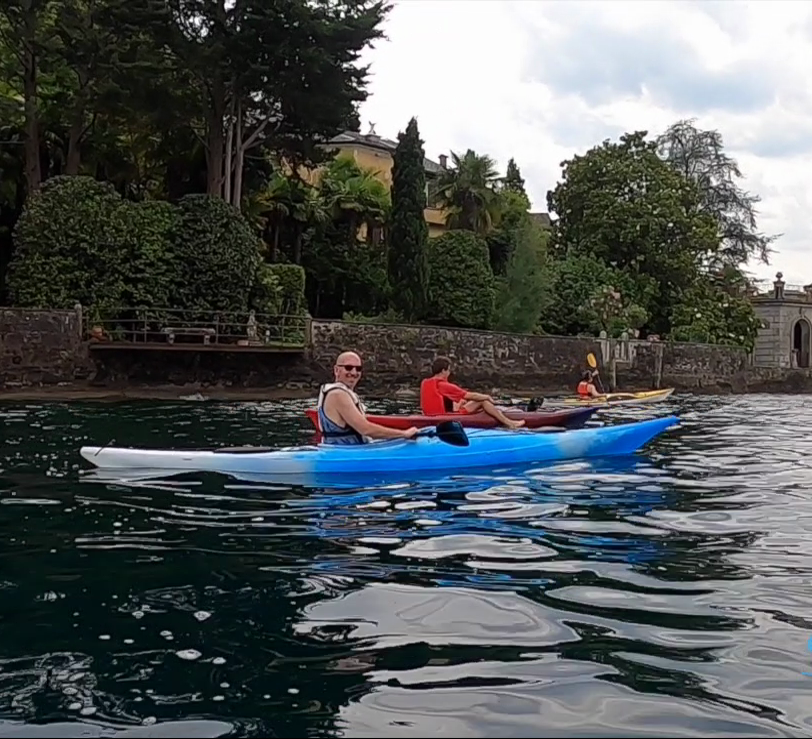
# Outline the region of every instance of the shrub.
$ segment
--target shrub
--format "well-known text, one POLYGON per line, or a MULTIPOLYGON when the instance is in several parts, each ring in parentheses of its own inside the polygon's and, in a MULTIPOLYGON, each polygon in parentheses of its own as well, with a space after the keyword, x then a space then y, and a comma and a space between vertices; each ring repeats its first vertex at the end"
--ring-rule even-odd
POLYGON ((279 263, 269 266, 277 281, 279 288, 279 297, 278 312, 285 315, 303 315, 305 311, 305 271, 301 266, 293 264, 279 263))
POLYGON ((486 242, 471 231, 454 230, 428 241, 429 271, 429 288, 427 317, 430 322, 442 325, 484 329, 489 327, 494 312, 495 282, 489 261, 489 254, 486 242))
POLYGON ((231 314, 229 321, 246 321, 251 295, 261 262, 258 239, 241 213, 222 199, 206 195, 194 194, 185 196, 178 203, 178 215, 172 236, 173 256, 175 261, 173 295, 174 305, 198 312, 220 311, 231 314))
POLYGON ((11 303, 22 307, 71 308, 77 301, 103 311, 120 303, 124 286, 132 275, 125 242, 130 225, 127 206, 110 184, 97 181, 91 177, 59 176, 45 181, 39 190, 28 199, 14 230, 15 250, 7 275, 7 286, 11 303))

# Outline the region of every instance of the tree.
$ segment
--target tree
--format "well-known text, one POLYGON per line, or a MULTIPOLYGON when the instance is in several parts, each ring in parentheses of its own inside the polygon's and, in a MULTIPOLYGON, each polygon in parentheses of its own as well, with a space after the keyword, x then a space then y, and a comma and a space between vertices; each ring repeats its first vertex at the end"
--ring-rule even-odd
POLYGON ((399 134, 392 172, 392 206, 388 234, 388 272, 394 307, 401 312, 406 320, 413 321, 424 313, 427 298, 428 268, 426 249, 428 238, 428 228, 424 213, 426 202, 425 154, 416 119, 411 118, 404 133, 399 134))
POLYGON ((529 212, 530 203, 527 196, 523 193, 508 189, 502 189, 498 194, 498 198, 495 208, 499 214, 499 223, 486 236, 489 251, 491 268, 495 275, 504 275, 510 260, 516 248, 522 233, 530 221, 529 212))
POLYGON ((672 336, 673 340, 744 346, 749 352, 753 349, 760 325, 760 321, 754 312, 752 304, 741 289, 740 280, 733 274, 724 271, 713 275, 704 275, 684 294, 683 300, 674 308, 672 336))
POLYGON ((428 241, 429 279, 427 318, 433 323, 450 326, 485 329, 490 327, 493 315, 495 292, 494 278, 488 262, 487 246, 483 239, 470 231, 462 230, 452 230, 428 241))
POLYGON ((43 28, 46 16, 52 5, 51 0, 6 0, 0 7, 0 38, 5 54, 13 56, 15 76, 19 79, 25 124, 25 173, 28 192, 33 193, 39 188, 42 178, 39 144, 40 140, 39 81, 40 65, 39 61, 43 47, 43 28))
POLYGON ((499 217, 499 199, 495 188, 498 181, 498 176, 493 159, 487 155, 480 155, 469 148, 462 157, 451 151, 452 166, 444 170, 438 178, 433 199, 436 205, 448 213, 446 221, 449 228, 469 230, 483 236, 491 231, 499 217))
POLYGON ((346 312, 377 312, 385 309, 389 296, 386 255, 382 239, 384 225, 388 222, 391 205, 389 189, 370 171, 361 168, 351 157, 342 155, 333 160, 324 170, 318 185, 320 208, 326 217, 318 223, 314 223, 303 239, 302 263, 308 274, 307 292, 312 316, 340 317, 346 312))
POLYGON ((740 265, 753 258, 767 264, 771 253, 770 245, 779 237, 765 235, 758 232, 755 206, 761 198, 745 191, 734 180, 743 176, 736 161, 724 152, 722 135, 716 130, 701 130, 696 128, 694 119, 677 121, 656 139, 659 154, 677 172, 694 183, 700 195, 699 210, 716 220, 721 247, 707 255, 707 265, 710 270, 726 265, 740 265))
POLYGON ((715 220, 700 209, 701 197, 694 183, 679 174, 657 156, 655 142, 646 140, 646 131, 624 134, 618 143, 605 142, 563 163, 563 179, 547 197, 549 210, 559 216, 553 227, 552 247, 557 256, 585 256, 622 271, 631 278, 634 287, 626 295, 649 313, 648 327, 658 333, 666 333, 670 324, 670 313, 674 305, 698 277, 703 257, 718 252, 719 242, 715 220))
POLYGON ((551 276, 547 253, 547 243, 550 235, 527 217, 516 232, 516 243, 507 266, 505 277, 501 280, 495 302, 495 314, 493 325, 496 330, 521 333, 530 333, 536 329, 543 311, 547 308, 551 300, 551 276))
POLYGON ((526 196, 525 182, 521 175, 520 169, 513 158, 509 158, 506 170, 506 175, 502 183, 504 190, 520 193, 526 196))
MULTIPOLYGON (((365 99, 368 67, 355 64, 369 43, 381 36, 381 25, 390 7, 381 0, 280 0, 271 4, 261 0, 242 0, 227 7, 219 0, 167 0, 165 13, 152 30, 173 51, 179 69, 186 69, 196 92, 198 114, 203 122, 208 166, 207 192, 240 207, 242 200, 242 176, 246 152, 261 145, 282 153, 297 163, 320 161, 318 144, 340 132, 356 116, 356 106, 365 99)), ((134 0, 155 7, 165 0, 134 0)))

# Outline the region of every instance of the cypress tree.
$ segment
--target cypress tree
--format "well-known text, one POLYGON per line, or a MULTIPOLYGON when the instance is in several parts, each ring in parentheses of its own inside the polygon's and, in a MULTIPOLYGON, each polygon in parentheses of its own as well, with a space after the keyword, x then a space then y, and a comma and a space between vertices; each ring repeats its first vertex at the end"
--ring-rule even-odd
POLYGON ((426 249, 428 238, 428 228, 424 215, 427 202, 423 143, 420 138, 416 119, 412 117, 405 132, 399 132, 392 173, 392 207, 390 219, 388 255, 388 270, 393 306, 410 321, 421 318, 427 302, 428 264, 426 249))
POLYGON ((526 195, 525 186, 525 182, 521 175, 520 169, 512 157, 507 164, 506 175, 503 181, 503 185, 506 190, 520 193, 526 195))

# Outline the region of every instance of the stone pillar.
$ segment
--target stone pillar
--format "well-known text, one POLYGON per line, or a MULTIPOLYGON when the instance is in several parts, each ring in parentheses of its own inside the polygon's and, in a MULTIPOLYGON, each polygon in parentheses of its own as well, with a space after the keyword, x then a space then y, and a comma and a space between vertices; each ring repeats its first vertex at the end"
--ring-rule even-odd
POLYGON ((780 271, 776 275, 776 279, 773 284, 774 284, 774 298, 778 300, 784 300, 784 291, 785 283, 782 279, 783 275, 780 271))
POLYGON ((83 322, 83 309, 81 303, 77 302, 74 307, 77 317, 77 327, 79 335, 79 340, 83 341, 85 337, 83 322))

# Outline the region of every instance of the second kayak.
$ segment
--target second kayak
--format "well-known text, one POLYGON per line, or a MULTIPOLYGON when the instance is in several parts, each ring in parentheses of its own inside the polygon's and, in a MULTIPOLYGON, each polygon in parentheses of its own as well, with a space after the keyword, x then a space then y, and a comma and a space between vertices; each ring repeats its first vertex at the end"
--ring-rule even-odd
MULTIPOLYGON (((367 418, 372 422, 386 427, 406 430, 411 427, 423 428, 432 426, 445 421, 457 421, 465 428, 495 428, 500 427, 496 419, 483 412, 473 414, 448 414, 431 416, 398 414, 386 415, 368 415, 367 418)), ((577 428, 583 425, 599 408, 593 407, 537 411, 525 411, 508 407, 500 407, 504 414, 511 420, 524 420, 526 429, 553 427, 577 428)), ((316 409, 306 409, 304 413, 319 431, 318 413, 316 409)))
POLYGON ((544 401, 545 406, 562 408, 587 407, 600 407, 620 405, 639 405, 664 401, 673 394, 675 388, 664 388, 666 389, 631 392, 621 392, 605 393, 592 398, 570 397, 547 397, 544 401))
POLYGON ((354 473, 384 473, 399 480, 410 473, 443 470, 465 470, 566 460, 631 454, 680 421, 675 415, 660 418, 616 425, 567 430, 534 431, 530 430, 472 429, 467 434, 469 445, 462 447, 448 444, 436 437, 423 437, 413 440, 382 441, 361 445, 311 445, 274 449, 244 447, 200 450, 141 449, 89 446, 80 448, 80 456, 98 468, 129 470, 157 470, 286 475, 293 484, 314 475, 324 476, 354 473))

